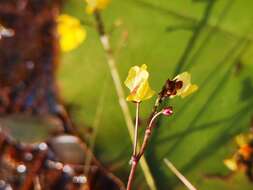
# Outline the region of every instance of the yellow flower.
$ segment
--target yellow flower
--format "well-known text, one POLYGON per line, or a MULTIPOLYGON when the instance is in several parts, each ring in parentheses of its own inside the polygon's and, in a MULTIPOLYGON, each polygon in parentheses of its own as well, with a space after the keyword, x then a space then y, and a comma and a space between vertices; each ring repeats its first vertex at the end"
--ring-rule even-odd
POLYGON ((224 164, 231 170, 234 171, 238 170, 238 165, 234 157, 227 159, 224 160, 224 164))
POLYGON ((97 10, 102 10, 106 8, 110 1, 111 0, 85 0, 87 4, 86 11, 88 14, 92 14, 93 13, 97 10))
POLYGON ((198 90, 198 86, 194 84, 191 84, 191 74, 187 72, 184 72, 176 76, 173 80, 174 81, 181 81, 182 83, 182 87, 179 89, 177 89, 177 93, 175 95, 171 95, 170 98, 172 98, 176 96, 181 96, 183 98, 191 94, 197 90, 198 90))
POLYGON ((235 140, 238 146, 240 147, 244 147, 244 146, 249 144, 253 139, 253 135, 251 133, 249 134, 240 134, 235 137, 235 140))
POLYGON ((57 20, 58 22, 58 28, 57 28, 60 39, 60 45, 63 52, 67 52, 72 50, 79 46, 85 39, 87 34, 86 33, 85 29, 82 26, 79 20, 74 17, 73 17, 69 15, 63 14, 59 16, 57 20))
POLYGON ((127 78, 124 83, 129 89, 131 93, 130 94, 127 98, 127 101, 140 102, 143 100, 145 100, 151 98, 154 94, 155 93, 150 87, 148 81, 149 74, 147 70, 147 67, 144 63, 141 67, 138 66, 134 66, 130 68, 127 78))

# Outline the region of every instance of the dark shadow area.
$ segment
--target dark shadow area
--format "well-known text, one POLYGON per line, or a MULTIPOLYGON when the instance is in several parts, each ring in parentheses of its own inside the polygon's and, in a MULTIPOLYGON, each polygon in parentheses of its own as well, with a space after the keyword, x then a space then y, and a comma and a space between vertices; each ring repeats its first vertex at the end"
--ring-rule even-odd
POLYGON ((194 31, 196 27, 195 25, 191 24, 177 24, 179 25, 175 25, 166 27, 165 31, 167 32, 171 32, 184 31, 194 31))
POLYGON ((245 101, 248 100, 253 97, 253 86, 252 81, 249 77, 245 79, 244 79, 242 83, 243 88, 241 94, 241 100, 245 101))

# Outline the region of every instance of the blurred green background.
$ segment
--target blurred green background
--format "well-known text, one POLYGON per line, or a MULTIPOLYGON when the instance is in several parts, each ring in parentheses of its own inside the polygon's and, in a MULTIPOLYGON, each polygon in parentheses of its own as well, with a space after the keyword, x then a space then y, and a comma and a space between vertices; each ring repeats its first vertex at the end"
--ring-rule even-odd
MULTIPOLYGON (((102 14, 108 31, 110 31, 116 21, 121 21, 122 25, 111 32, 111 41, 114 49, 116 49, 123 33, 128 31, 128 38, 120 52, 116 55, 118 67, 122 82, 126 78, 129 68, 134 65, 147 64, 150 75, 150 81, 152 88, 159 92, 166 79, 171 78, 182 71, 189 71, 192 75, 193 82, 199 85, 199 89, 195 94, 183 99, 177 97, 168 103, 174 107, 174 115, 170 118, 163 118, 160 127, 156 129, 146 156, 157 186, 158 190, 177 189, 186 189, 163 163, 163 158, 168 158, 198 189, 205 190, 243 190, 252 189, 252 185, 242 173, 238 173, 229 180, 213 179, 207 178, 206 175, 211 174, 226 175, 230 171, 223 165, 223 159, 229 157, 234 150, 233 138, 238 134, 249 129, 251 117, 253 116, 253 46, 252 42, 253 16, 253 0, 178 0, 174 1, 164 0, 153 1, 149 0, 113 0, 102 14)), ((131 153, 131 143, 106 61, 104 52, 95 29, 89 26, 85 26, 88 33, 86 41, 77 49, 69 53, 63 54, 58 73, 58 83, 64 99, 66 103, 72 105, 72 115, 76 122, 83 126, 93 126, 95 119, 100 119, 96 141, 95 153, 105 166, 111 167, 125 182, 130 168, 128 164, 131 153), (101 105, 103 110, 100 118, 96 118, 96 111, 101 105), (100 102, 102 96, 102 105, 100 102)), ((84 15, 85 5, 82 0, 67 0, 63 12, 77 17, 83 21, 93 21, 92 16, 84 15)), ((146 121, 156 98, 141 104, 141 120, 146 121)), ((141 187, 148 190, 140 167, 135 181, 136 187, 141 187)), ((134 105, 129 103, 132 115, 134 119, 134 105)), ((85 131, 84 127, 80 130, 85 131)))

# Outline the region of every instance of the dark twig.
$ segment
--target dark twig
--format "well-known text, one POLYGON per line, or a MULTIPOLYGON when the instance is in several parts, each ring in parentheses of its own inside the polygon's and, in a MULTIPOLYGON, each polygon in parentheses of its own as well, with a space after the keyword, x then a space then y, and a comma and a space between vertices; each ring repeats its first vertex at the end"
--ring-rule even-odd
MULTIPOLYGON (((40 172, 43 166, 47 156, 47 147, 45 150, 41 149, 38 153, 32 166, 29 170, 24 182, 20 190, 30 190, 33 185, 34 179, 34 177, 38 175, 40 172)), ((42 143, 38 146, 42 145, 43 147, 44 145, 47 146, 45 143, 42 143)))

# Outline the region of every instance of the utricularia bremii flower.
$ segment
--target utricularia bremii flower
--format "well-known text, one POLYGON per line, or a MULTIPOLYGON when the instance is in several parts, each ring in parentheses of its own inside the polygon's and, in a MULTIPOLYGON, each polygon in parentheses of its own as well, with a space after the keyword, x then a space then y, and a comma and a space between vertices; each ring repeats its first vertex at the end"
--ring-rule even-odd
POLYGON ((251 133, 247 134, 241 134, 237 136, 236 136, 235 140, 238 147, 237 151, 233 154, 233 156, 229 158, 224 160, 224 163, 230 170, 235 171, 243 169, 241 170, 251 170, 252 172, 252 168, 253 150, 253 145, 252 147, 253 141, 253 134, 251 133))
POLYGON ((191 81, 191 74, 187 72, 183 72, 171 80, 170 79, 168 80, 160 93, 160 95, 162 99, 167 98, 167 97, 172 98, 176 96, 180 96, 183 98, 191 94, 197 90, 198 88, 199 87, 195 84, 192 84, 191 81))
POLYGON ((127 98, 127 101, 131 101, 139 103, 140 102, 147 99, 151 98, 154 94, 155 92, 151 89, 149 84, 148 82, 149 74, 147 70, 147 65, 143 64, 141 67, 137 66, 134 66, 130 68, 127 78, 125 81, 125 85, 129 88, 130 92, 130 94, 127 98))
POLYGON ((63 52, 67 52, 72 50, 76 48, 85 40, 86 36, 86 31, 83 27, 78 19, 69 15, 65 14, 63 14, 59 16, 57 20, 58 24, 58 27, 57 27, 60 40, 60 45, 61 49, 63 52))

